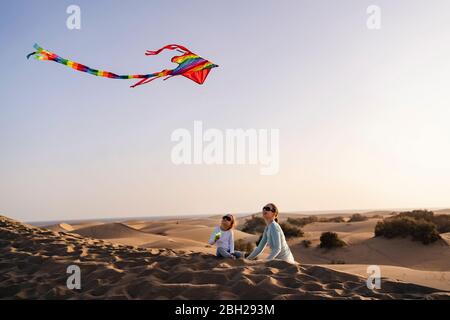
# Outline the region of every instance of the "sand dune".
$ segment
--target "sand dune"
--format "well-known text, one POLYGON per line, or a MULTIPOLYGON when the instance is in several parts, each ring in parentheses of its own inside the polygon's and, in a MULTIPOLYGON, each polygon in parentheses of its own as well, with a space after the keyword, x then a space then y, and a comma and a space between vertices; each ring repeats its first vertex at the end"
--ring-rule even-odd
POLYGON ((214 251, 209 245, 208 247, 206 241, 201 242, 189 239, 160 235, 141 231, 131 227, 123 223, 106 223, 82 228, 74 230, 73 233, 75 233, 85 237, 108 240, 109 242, 133 246, 158 248, 179 249, 184 249, 189 251, 193 251, 209 253, 214 251))
MULTIPOLYGON (((450 271, 425 271, 395 266, 379 265, 382 279, 388 279, 394 281, 411 282, 422 285, 439 289, 445 291, 450 291, 450 271)), ((358 265, 355 264, 351 265, 327 265, 325 266, 334 270, 346 272, 359 275, 365 277, 367 276, 367 265, 358 265)))
POLYGON ((105 222, 99 221, 84 221, 86 222, 70 223, 70 224, 73 228, 75 230, 82 228, 93 226, 97 226, 100 225, 105 224, 105 222))
POLYGON ((76 233, 85 237, 89 237, 101 239, 122 238, 126 238, 147 236, 147 234, 135 229, 128 226, 122 223, 107 223, 105 224, 97 225, 80 228, 76 230, 76 233))
POLYGON ((441 235, 444 239, 429 245, 424 245, 419 242, 415 242, 408 239, 397 239, 374 238, 374 234, 373 230, 378 219, 371 219, 367 221, 347 223, 315 223, 307 225, 302 229, 305 231, 305 238, 300 238, 290 241, 290 246, 293 253, 296 258, 304 263, 313 264, 328 264, 333 261, 338 263, 353 264, 370 264, 398 266, 422 270, 441 271, 450 271, 450 248, 447 242, 445 234, 441 235), (345 241, 349 246, 334 250, 326 250, 318 248, 321 232, 332 231, 338 233, 339 237, 345 241), (301 243, 302 239, 307 239, 312 242, 312 246, 306 249, 301 243))
MULTIPOLYGON (((211 235, 215 227, 211 227, 193 224, 194 225, 175 224, 168 222, 163 225, 162 224, 156 227, 147 227, 139 230, 142 231, 152 233, 162 234, 179 238, 184 238, 206 243, 211 235)), ((256 241, 257 236, 237 230, 235 230, 234 235, 235 239, 244 239, 250 241, 256 241)))
POLYGON ((325 231, 349 233, 369 232, 373 234, 375 226, 377 222, 383 219, 369 219, 369 220, 358 222, 344 222, 340 223, 330 222, 318 222, 306 225, 303 229, 306 232, 312 232, 316 231, 325 232, 325 231))
POLYGON ((436 215, 437 214, 450 214, 450 209, 442 209, 434 211, 436 215))
MULTIPOLYGON (((188 241, 194 241, 197 247, 200 244, 206 244, 215 226, 213 227, 202 224, 197 224, 200 222, 205 222, 205 220, 200 220, 196 219, 195 221, 188 219, 187 220, 167 221, 147 222, 143 223, 125 222, 128 226, 139 227, 139 231, 151 234, 163 235, 173 239, 185 239, 188 241)), ((239 230, 234 231, 235 240, 242 239, 250 242, 254 242, 257 240, 258 236, 246 233, 239 230)), ((183 246, 177 246, 177 248, 181 248, 183 246)))
POLYGON ((180 223, 175 223, 170 221, 168 222, 151 222, 146 224, 142 226, 139 230, 144 232, 165 235, 167 235, 175 231, 194 230, 196 229, 209 228, 205 225, 190 224, 180 223))
MULTIPOLYGON (((366 299, 449 299, 450 294, 441 290, 415 284, 384 280, 381 290, 369 290, 365 284, 365 278, 355 275, 337 271, 321 266, 291 264, 281 261, 247 261, 243 260, 229 261, 218 259, 213 256, 202 253, 188 253, 169 249, 137 248, 115 244, 102 240, 86 238, 76 234, 55 232, 26 225, 0 216, 0 298, 7 299, 187 299, 366 299), (66 286, 66 267, 76 263, 81 269, 82 290, 69 290, 66 286)), ((128 235, 130 231, 120 226, 107 226, 103 231, 107 233, 113 228, 120 228, 123 235, 128 235)))
POLYGON ((65 223, 58 223, 60 224, 56 224, 44 226, 42 228, 48 229, 52 231, 61 232, 70 232, 74 230, 74 228, 72 225, 65 223))
POLYGON ((441 238, 450 246, 450 232, 446 232, 448 233, 444 233, 440 234, 441 238))
MULTIPOLYGON (((190 239, 201 242, 207 242, 214 228, 212 227, 204 227, 200 228, 186 229, 187 228, 180 229, 168 229, 166 232, 167 235, 175 237, 182 238, 190 239)), ((239 230, 235 230, 234 233, 235 240, 242 239, 250 241, 257 241, 257 236, 243 232, 239 230)))
POLYGON ((220 218, 197 218, 193 219, 177 220, 172 220, 172 222, 177 222, 192 225, 204 225, 209 227, 213 227, 217 226, 220 222, 220 218))

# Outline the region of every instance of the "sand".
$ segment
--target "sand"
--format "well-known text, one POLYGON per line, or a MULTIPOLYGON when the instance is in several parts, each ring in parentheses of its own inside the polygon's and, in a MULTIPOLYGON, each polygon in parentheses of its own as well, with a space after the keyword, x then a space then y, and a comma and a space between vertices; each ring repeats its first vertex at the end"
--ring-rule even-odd
MULTIPOLYGON (((381 278, 384 278, 394 280, 419 284, 424 286, 433 287, 445 291, 450 291, 450 271, 425 271, 408 268, 394 266, 380 265, 381 278)), ((367 269, 368 265, 358 265, 355 264, 351 265, 326 265, 326 267, 336 270, 359 275, 364 277, 367 276, 367 269)))
POLYGON ((295 258, 303 263, 310 264, 327 264, 334 263, 378 265, 387 265, 396 266, 426 271, 450 271, 450 249, 446 234, 440 235, 445 239, 429 245, 424 245, 419 242, 415 242, 408 239, 386 239, 382 237, 375 238, 373 230, 376 224, 381 219, 371 219, 367 221, 347 223, 315 223, 307 225, 302 229, 305 231, 305 237, 292 240, 289 244, 295 258), (339 237, 345 241, 348 245, 342 249, 332 250, 326 250, 318 248, 319 240, 321 233, 326 231, 332 231, 338 233, 339 237), (304 248, 301 241, 305 239, 311 240, 312 244, 311 248, 304 248))
POLYGON ((140 223, 144 227, 138 230, 124 223, 103 223, 75 229, 71 232, 86 237, 108 240, 109 242, 138 247, 149 248, 147 247, 155 248, 182 249, 200 252, 209 253, 215 252, 212 248, 204 242, 197 241, 190 238, 181 238, 174 236, 167 236, 163 233, 144 232, 143 230, 147 229, 150 223, 149 221, 145 223, 140 223))
MULTIPOLYGON (((282 261, 255 261, 218 259, 211 254, 188 250, 147 248, 117 244, 109 240, 146 237, 144 232, 123 223, 104 224, 100 227, 91 226, 68 232, 60 232, 31 226, 0 216, 0 298, 5 299, 450 299, 450 293, 441 288, 415 284, 406 276, 401 281, 384 279, 380 290, 367 289, 365 278, 360 276, 362 266, 355 266, 342 272, 326 266, 287 263, 282 261), (81 290, 71 290, 66 287, 67 266, 77 264, 81 269, 81 290), (112 237, 107 241, 82 236, 74 231, 90 236, 97 235, 112 237)), ((170 238, 152 239, 158 241, 169 241, 170 238)), ((425 273, 421 279, 426 279, 425 273)))
POLYGON ((73 226, 69 224, 65 223, 61 223, 57 224, 45 226, 43 227, 52 231, 63 232, 70 232, 75 230, 73 226))

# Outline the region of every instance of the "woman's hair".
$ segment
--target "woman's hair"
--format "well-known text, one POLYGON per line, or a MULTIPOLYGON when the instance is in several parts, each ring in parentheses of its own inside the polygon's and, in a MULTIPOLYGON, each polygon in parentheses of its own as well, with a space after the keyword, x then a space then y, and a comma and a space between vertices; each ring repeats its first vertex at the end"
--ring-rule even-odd
POLYGON ((278 221, 279 212, 278 209, 276 205, 272 203, 269 203, 265 206, 268 206, 272 208, 273 209, 272 212, 274 212, 275 216, 274 219, 277 223, 278 221))
POLYGON ((231 222, 230 227, 226 230, 230 230, 234 228, 236 224, 236 221, 234 215, 230 214, 227 214, 225 215, 231 217, 231 221, 229 222, 231 222))

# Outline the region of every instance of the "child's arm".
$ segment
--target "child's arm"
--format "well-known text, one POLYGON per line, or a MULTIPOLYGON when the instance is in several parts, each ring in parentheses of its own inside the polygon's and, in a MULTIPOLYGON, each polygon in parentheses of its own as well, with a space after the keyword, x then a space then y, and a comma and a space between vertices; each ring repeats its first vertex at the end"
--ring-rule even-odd
POLYGON ((258 245, 253 251, 247 258, 247 259, 252 260, 256 258, 264 249, 266 247, 267 241, 267 226, 266 229, 265 229, 262 237, 258 245))
POLYGON ((230 254, 234 253, 234 231, 232 230, 230 230, 231 235, 230 236, 230 241, 229 245, 230 249, 230 254))
POLYGON ((216 227, 213 231, 208 242, 211 245, 215 244, 216 240, 215 239, 217 231, 218 233, 218 228, 216 227))

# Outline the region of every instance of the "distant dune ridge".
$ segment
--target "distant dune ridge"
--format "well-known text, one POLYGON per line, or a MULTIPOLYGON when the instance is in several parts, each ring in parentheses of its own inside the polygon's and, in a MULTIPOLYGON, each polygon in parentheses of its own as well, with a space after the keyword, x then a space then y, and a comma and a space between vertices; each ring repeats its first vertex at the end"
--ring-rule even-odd
POLYGON ((46 226, 46 228, 53 231, 62 232, 69 232, 74 231, 74 229, 70 224, 64 223, 60 223, 58 224, 57 224, 46 226))
MULTIPOLYGON (((61 228, 68 231, 55 231, 31 226, 0 216, 0 298, 5 299, 200 299, 421 299, 450 299, 450 293, 443 290, 415 284, 383 279, 382 288, 374 291, 367 288, 365 278, 357 275, 338 271, 323 266, 291 264, 281 261, 227 261, 218 259, 210 254, 184 248, 183 250, 148 248, 118 244, 103 240, 84 237, 76 232, 91 236, 108 237, 113 240, 138 238, 140 242, 151 236, 154 243, 163 242, 180 244, 181 239, 164 235, 147 234, 124 223, 109 223, 97 226, 58 225, 57 229, 61 228), (67 275, 66 268, 74 263, 81 268, 81 290, 69 290, 66 286, 67 275)), ((191 240, 187 247, 194 247, 197 242, 191 240)), ((149 226, 141 223, 141 230, 149 226)), ((360 274, 360 269, 351 271, 360 274)), ((202 225, 198 220, 194 225, 202 225)))

